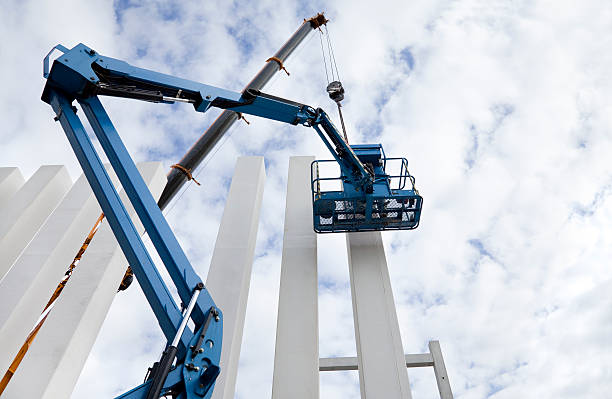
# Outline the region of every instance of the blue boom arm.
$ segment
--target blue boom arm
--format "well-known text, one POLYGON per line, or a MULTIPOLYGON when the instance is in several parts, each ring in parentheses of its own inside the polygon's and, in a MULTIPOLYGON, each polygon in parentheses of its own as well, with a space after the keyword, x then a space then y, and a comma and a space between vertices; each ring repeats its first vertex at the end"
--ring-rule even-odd
POLYGON ((351 174, 356 174, 360 183, 365 184, 373 178, 335 127, 326 113, 322 110, 289 100, 265 94, 255 90, 247 90, 243 94, 133 66, 123 61, 101 55, 82 43, 69 50, 61 45, 54 47, 65 53, 56 59, 50 72, 47 70, 49 53, 44 62, 47 81, 42 97, 42 101, 49 102, 49 92, 53 89, 59 90, 74 98, 86 98, 99 95, 130 98, 154 102, 171 104, 177 102, 191 103, 197 112, 206 112, 211 106, 296 125, 313 126, 343 170, 351 174))

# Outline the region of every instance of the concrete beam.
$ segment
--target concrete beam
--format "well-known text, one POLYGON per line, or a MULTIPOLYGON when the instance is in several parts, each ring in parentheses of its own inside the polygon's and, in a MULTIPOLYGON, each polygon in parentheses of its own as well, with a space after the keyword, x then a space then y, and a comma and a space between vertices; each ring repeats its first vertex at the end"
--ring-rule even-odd
POLYGON ((310 165, 314 157, 290 157, 287 191, 282 257, 273 382, 272 399, 314 399, 319 397, 318 312, 317 238, 313 230, 312 207, 310 185, 310 165))
MULTIPOLYGON (((453 399, 452 393, 442 354, 439 341, 429 341, 429 345, 430 353, 420 354, 405 354, 406 368, 421 367, 433 367, 440 396, 441 399, 453 399)), ((351 371, 358 370, 358 357, 337 357, 335 358, 321 358, 319 361, 319 371, 351 371)))
MULTIPOLYGON (((45 399, 69 397, 96 338, 124 274, 127 263, 108 223, 103 223, 93 239, 90 245, 39 333, 3 394, 3 398, 38 398, 45 399)), ((154 196, 159 196, 166 182, 166 177, 161 162, 139 163, 139 169, 154 196)), ((126 195, 122 192, 121 197, 140 234, 144 231, 126 195)))
POLYGON ((346 233, 354 320, 361 398, 398 398, 411 399, 411 393, 399 328, 382 239, 380 232, 346 233))
MULTIPOLYGON (((337 357, 333 358, 319 358, 319 371, 347 371, 358 370, 358 362, 357 357, 337 357)), ((433 357, 429 352, 424 354, 406 354, 405 356, 406 368, 429 367, 434 365, 433 357)))
POLYGON ((40 315, 74 258, 101 211, 85 177, 81 176, 30 242, 0 283, 0 340, 1 344, 0 357, 0 370, 4 373, 12 362, 40 315))
POLYGON ((30 179, 17 191, 0 211, 0 280, 6 274, 17 258, 73 184, 66 169, 62 166, 49 165, 40 167, 30 179))
POLYGON ((218 306, 223 312, 223 344, 220 364, 221 372, 216 381, 212 399, 233 399, 240 354, 256 241, 265 180, 265 171, 264 158, 259 156, 249 157, 240 157, 237 162, 223 213, 207 279, 206 286, 218 306))
POLYGON ((15 167, 0 167, 0 211, 15 193, 21 188, 25 181, 19 169, 15 167))

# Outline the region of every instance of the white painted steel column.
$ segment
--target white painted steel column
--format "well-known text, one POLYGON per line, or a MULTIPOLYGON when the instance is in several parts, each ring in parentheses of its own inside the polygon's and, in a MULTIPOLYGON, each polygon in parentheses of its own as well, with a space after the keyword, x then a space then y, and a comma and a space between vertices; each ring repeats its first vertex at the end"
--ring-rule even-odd
MULTIPOLYGON (((118 288, 128 264, 112 232, 108 223, 103 223, 95 236, 49 315, 45 323, 4 392, 3 399, 36 398, 46 399, 65 398, 69 397, 92 347, 118 288)), ((139 163, 138 167, 155 198, 161 194, 167 178, 160 162, 139 163)), ((138 230, 141 234, 144 230, 128 200, 124 192, 121 197, 138 230)), ((82 243, 83 236, 78 245, 82 243)))
POLYGON ((15 167, 0 167, 0 211, 8 201, 19 189, 23 185, 25 181, 19 169, 15 167))
POLYGON ((0 211, 0 280, 4 276, 19 255, 73 184, 64 166, 49 165, 40 167, 30 179, 23 185, 0 211))
POLYGON ((411 393, 399 328, 382 239, 380 232, 346 233, 356 341, 361 394, 361 398, 411 398, 411 393))
POLYGON ((314 158, 310 156, 290 157, 283 243, 274 369, 272 399, 311 399, 319 397, 318 302, 317 257, 317 240, 313 228, 312 205, 310 185, 310 166, 314 158))
POLYGON ((223 310, 223 343, 220 364, 221 372, 216 381, 212 399, 234 399, 236 378, 238 368, 252 268, 265 180, 265 171, 264 158, 259 156, 250 157, 240 157, 237 162, 225 206, 207 278, 206 285, 218 307, 223 310))
POLYGON ((38 232, 16 261, 14 265, 0 282, 0 355, 0 370, 3 375, 18 352, 68 268, 99 215, 101 210, 85 177, 81 176, 38 232))

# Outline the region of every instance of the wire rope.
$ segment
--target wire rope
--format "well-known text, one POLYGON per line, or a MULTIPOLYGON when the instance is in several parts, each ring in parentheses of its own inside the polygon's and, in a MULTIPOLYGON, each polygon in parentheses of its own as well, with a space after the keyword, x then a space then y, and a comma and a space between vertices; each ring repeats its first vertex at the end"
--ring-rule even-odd
POLYGON ((330 35, 326 24, 325 28, 328 44, 330 56, 330 69, 332 69, 332 75, 333 77, 332 59, 333 61, 333 67, 335 67, 336 71, 337 80, 340 81, 340 78, 338 69, 332 44, 330 35))
POLYGON ((325 54, 323 42, 323 35, 324 35, 323 31, 319 29, 320 33, 320 39, 322 54, 324 66, 326 77, 327 84, 329 84, 330 83, 329 78, 327 67, 326 59, 325 54))

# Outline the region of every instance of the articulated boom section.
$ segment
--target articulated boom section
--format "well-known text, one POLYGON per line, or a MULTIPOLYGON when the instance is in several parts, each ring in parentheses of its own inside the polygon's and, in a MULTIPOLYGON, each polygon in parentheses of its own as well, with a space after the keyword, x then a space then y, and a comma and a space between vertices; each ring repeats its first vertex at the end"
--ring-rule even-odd
POLYGON ((211 107, 216 107, 296 125, 300 124, 314 128, 340 167, 342 175, 334 179, 342 182, 343 191, 320 191, 320 184, 324 179, 319 178, 317 169, 316 176, 313 180, 314 230, 318 232, 334 232, 400 229, 415 229, 419 224, 422 200, 414 186, 414 179, 408 172, 406 159, 400 158, 386 158, 381 145, 357 145, 349 146, 325 112, 307 105, 248 89, 241 93, 231 91, 132 66, 125 62, 101 55, 82 43, 69 50, 59 44, 56 48, 65 53, 55 60, 52 69, 48 71, 48 54, 45 60, 45 75, 47 83, 42 97, 43 101, 50 102, 50 92, 58 91, 70 98, 80 99, 102 95, 165 103, 183 102, 191 103, 197 112, 204 112, 211 107), (401 161, 397 175, 389 175, 386 171, 387 161, 401 161))
POLYGON ((315 231, 320 233, 416 229, 419 223, 423 199, 414 186, 415 178, 409 174, 407 160, 403 158, 386 158, 382 146, 378 144, 368 144, 364 145, 352 145, 351 148, 373 178, 365 184, 351 171, 341 167, 341 175, 337 177, 320 177, 320 164, 333 161, 314 161, 311 169, 313 201, 313 222, 315 231), (393 164, 399 165, 398 175, 391 175, 386 170, 393 164), (321 186, 336 183, 335 190, 322 191, 321 186))

